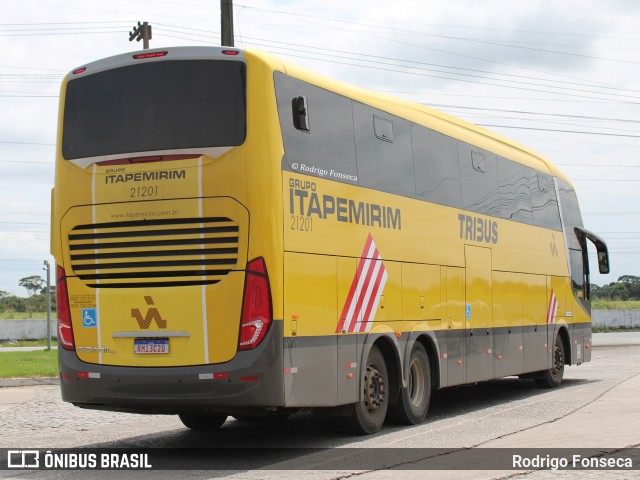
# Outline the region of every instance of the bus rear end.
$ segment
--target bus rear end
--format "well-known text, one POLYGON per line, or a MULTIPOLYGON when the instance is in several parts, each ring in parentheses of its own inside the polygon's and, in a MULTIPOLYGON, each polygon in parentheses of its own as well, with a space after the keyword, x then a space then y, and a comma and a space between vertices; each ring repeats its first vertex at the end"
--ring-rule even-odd
POLYGON ((82 407, 147 413, 218 414, 283 404, 281 322, 273 322, 273 306, 269 270, 271 260, 268 241, 262 250, 250 246, 250 204, 256 201, 248 184, 250 136, 247 132, 248 61, 241 50, 213 48, 176 48, 120 55, 86 65, 71 72, 64 81, 61 92, 55 187, 52 194, 52 252, 56 260, 60 374, 63 399, 82 407))

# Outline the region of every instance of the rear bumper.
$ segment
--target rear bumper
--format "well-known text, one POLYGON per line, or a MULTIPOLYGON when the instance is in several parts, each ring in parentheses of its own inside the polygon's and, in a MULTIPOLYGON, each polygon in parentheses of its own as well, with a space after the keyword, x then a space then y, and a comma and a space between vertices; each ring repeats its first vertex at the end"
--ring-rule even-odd
POLYGON ((73 351, 59 349, 59 367, 61 391, 63 400, 85 408, 146 413, 213 412, 232 414, 253 408, 279 407, 284 405, 283 369, 282 359, 283 345, 283 321, 274 321, 264 341, 256 349, 238 352, 231 361, 220 364, 183 367, 129 367, 98 365, 82 362, 73 351))

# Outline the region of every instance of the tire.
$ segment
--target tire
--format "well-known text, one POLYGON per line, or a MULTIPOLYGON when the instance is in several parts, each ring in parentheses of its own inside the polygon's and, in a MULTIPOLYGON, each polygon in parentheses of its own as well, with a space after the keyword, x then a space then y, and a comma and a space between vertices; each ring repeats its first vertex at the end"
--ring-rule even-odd
POLYGON ((225 423, 227 416, 225 415, 208 415, 186 414, 179 414, 178 416, 183 424, 189 429, 201 431, 213 430, 217 429, 225 423))
POLYGON ((407 388, 401 388, 396 404, 390 407, 389 415, 392 422, 408 425, 413 425, 422 423, 426 417, 430 401, 432 385, 430 365, 428 357, 423 345, 418 342, 416 342, 412 350, 409 362, 409 375, 407 388))
POLYGON ((371 349, 368 356, 361 383, 361 400, 353 406, 353 410, 349 426, 352 432, 360 434, 372 434, 380 430, 385 420, 388 408, 389 377, 385 360, 378 347, 374 345, 371 349))
POLYGON ((562 381, 564 372, 566 353, 565 354, 564 344, 560 335, 557 335, 555 339, 552 362, 552 367, 544 372, 541 376, 536 378, 535 381, 538 387, 543 388, 554 388, 560 385, 562 381))

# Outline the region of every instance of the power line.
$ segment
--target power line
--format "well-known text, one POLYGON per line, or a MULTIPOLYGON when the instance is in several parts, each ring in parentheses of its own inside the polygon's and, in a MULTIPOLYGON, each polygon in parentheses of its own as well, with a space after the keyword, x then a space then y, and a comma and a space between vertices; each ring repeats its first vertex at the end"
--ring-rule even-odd
POLYGON ((601 130, 610 130, 616 132, 637 132, 636 128, 632 130, 612 127, 598 126, 598 125, 579 123, 574 123, 567 121, 554 121, 547 119, 529 119, 525 118, 496 115, 475 113, 471 114, 465 111, 459 112, 455 110, 450 110, 447 112, 451 114, 455 113, 462 118, 471 119, 471 118, 500 120, 514 120, 522 122, 537 123, 541 123, 549 125, 559 125, 576 127, 597 128, 601 130))
MULTIPOLYGON (((523 82, 518 82, 528 85, 557 88, 559 89, 564 88, 555 84, 559 83, 564 83, 572 85, 609 89, 639 93, 637 90, 630 90, 625 88, 610 86, 599 86, 591 84, 580 83, 511 74, 504 74, 482 70, 428 63, 411 60, 393 58, 332 49, 331 52, 344 55, 336 55, 326 53, 326 49, 305 45, 273 41, 252 37, 244 37, 244 38, 261 42, 266 42, 266 46, 275 45, 287 45, 287 50, 283 53, 287 54, 291 51, 295 51, 315 55, 321 55, 332 58, 342 58, 346 55, 361 57, 366 57, 379 60, 370 60, 358 58, 353 59, 355 60, 377 64, 395 66, 451 75, 455 75, 499 81, 512 81, 499 78, 452 72, 446 72, 426 68, 422 68, 379 61, 380 60, 389 60, 395 62, 401 62, 414 65, 429 66, 487 74, 508 77, 531 80, 537 80, 545 82, 553 82, 555 85, 542 85, 537 83, 523 82), (289 47, 301 47, 307 50, 298 50, 289 47), (321 50, 320 53, 313 50, 321 50)), ((635 97, 602 92, 595 92, 591 90, 572 89, 578 92, 590 93, 636 99, 640 99, 640 97, 635 97)), ((453 79, 446 77, 435 77, 440 78, 453 79)), ((315 58, 311 58, 315 60, 322 60, 315 58)))
POLYGON ((590 215, 588 216, 609 215, 640 215, 640 212, 587 212, 582 214, 583 216, 590 215))
POLYGON ((640 168, 640 165, 631 165, 609 164, 600 164, 596 165, 592 164, 569 164, 557 163, 554 165, 559 166, 578 167, 582 168, 586 167, 603 168, 640 168))
MULTIPOLYGON (((399 44, 438 52, 450 55, 457 56, 478 61, 482 61, 515 68, 551 75, 556 77, 575 78, 571 76, 548 72, 535 69, 482 58, 475 56, 458 53, 434 48, 412 43, 401 41, 394 38, 388 38, 389 41, 399 44)), ((260 10, 276 16, 286 16, 291 15, 304 16, 307 23, 310 23, 308 19, 315 17, 312 15, 306 14, 302 15, 291 12, 287 12, 263 9, 246 6, 241 6, 249 9, 260 10)), ((381 37, 349 29, 338 29, 354 34, 378 39, 381 37)), ((353 24, 353 20, 348 21, 342 20, 334 20, 339 22, 353 24)), ((321 27, 327 27, 324 25, 320 24, 321 27)), ((362 22, 357 21, 358 25, 362 22)), ((321 19, 322 17, 314 16, 321 19)))
POLYGON ((546 113, 526 111, 497 109, 479 107, 461 106, 442 104, 424 104, 426 105, 430 105, 438 107, 453 108, 488 111, 534 115, 557 117, 561 117, 607 121, 618 122, 640 123, 640 120, 634 119, 624 119, 600 117, 553 113, 546 113))
MULTIPOLYGON (((640 38, 593 35, 579 34, 564 32, 537 31, 516 29, 510 29, 491 27, 482 27, 466 25, 439 24, 427 23, 423 22, 403 21, 393 20, 396 23, 445 28, 461 28, 467 30, 471 29, 480 30, 525 33, 532 33, 546 36, 551 35, 579 37, 605 38, 636 41, 640 40, 640 38)), ((360 19, 353 18, 332 16, 325 16, 315 15, 316 18, 331 20, 338 20, 352 22, 356 22, 360 19)), ((236 4, 237 8, 238 7, 269 12, 274 10, 263 9, 246 5, 236 4)), ((303 14, 299 14, 293 12, 277 11, 278 13, 303 16, 303 14)), ((384 21, 384 27, 388 25, 388 21, 384 21)), ((304 14, 306 16, 313 16, 308 14, 304 14)))
POLYGON ((0 144, 8 144, 29 145, 40 145, 53 146, 56 144, 54 143, 48 143, 30 142, 10 141, 0 141, 0 144))
POLYGON ((516 126, 500 125, 480 124, 479 122, 478 126, 494 128, 503 128, 520 129, 529 130, 544 131, 562 133, 586 134, 591 135, 611 136, 618 137, 636 138, 640 138, 640 135, 615 134, 602 132, 573 131, 571 130, 549 129, 541 128, 528 127, 516 126))
MULTIPOLYGON (((289 54, 287 56, 298 58, 302 58, 348 66, 350 67, 365 68, 379 71, 383 71, 430 78, 436 78, 440 79, 451 80, 479 85, 484 85, 496 87, 513 89, 558 95, 573 96, 571 97, 581 98, 603 100, 610 100, 619 104, 623 104, 638 105, 640 102, 635 102, 623 100, 617 100, 565 92, 560 91, 556 92, 547 90, 521 87, 513 85, 505 85, 486 82, 466 80, 466 79, 455 78, 438 75, 434 75, 408 71, 398 71, 397 69, 383 68, 377 66, 361 65, 333 60, 329 60, 320 58, 306 57, 302 55, 289 54)), ((392 66, 407 68, 401 65, 389 65, 392 66)), ((614 94, 608 94, 604 93, 603 95, 616 95, 614 94)))

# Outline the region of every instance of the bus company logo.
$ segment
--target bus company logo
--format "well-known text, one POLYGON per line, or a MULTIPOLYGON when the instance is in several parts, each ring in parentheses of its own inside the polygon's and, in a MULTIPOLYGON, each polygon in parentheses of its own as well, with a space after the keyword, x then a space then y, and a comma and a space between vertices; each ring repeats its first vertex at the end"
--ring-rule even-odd
POLYGON ((347 198, 321 193, 316 182, 293 178, 289 178, 289 207, 291 215, 326 220, 330 219, 341 222, 395 230, 402 230, 401 208, 354 200, 347 198))
POLYGON ((336 329, 336 333, 355 332, 366 332, 370 331, 388 276, 385 266, 371 234, 369 234, 363 251, 336 329))
POLYGON ((7 467, 12 468, 21 469, 36 468, 40 468, 40 452, 37 450, 8 450, 7 455, 7 467))
POLYGON ((142 182, 166 180, 182 180, 186 179, 186 170, 153 171, 149 172, 123 173, 113 174, 111 169, 106 171, 112 174, 105 175, 105 184, 112 184, 134 182, 142 182))
POLYGON ((165 329, 167 328, 167 321, 163 319, 157 308, 154 305, 154 301, 151 296, 144 296, 146 304, 153 307, 148 309, 144 318, 139 308, 131 308, 131 317, 135 319, 141 329, 149 329, 152 321, 156 322, 158 328, 165 329))

